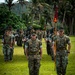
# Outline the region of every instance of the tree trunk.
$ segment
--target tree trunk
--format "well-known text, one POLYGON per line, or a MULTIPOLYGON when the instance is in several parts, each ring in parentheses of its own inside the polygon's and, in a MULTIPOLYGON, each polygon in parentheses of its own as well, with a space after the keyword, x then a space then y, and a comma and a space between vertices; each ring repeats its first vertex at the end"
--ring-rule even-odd
POLYGON ((66 11, 64 11, 63 21, 62 22, 62 27, 65 23, 65 19, 66 11))
POLYGON ((74 22, 74 18, 72 16, 72 21, 70 23, 70 35, 73 35, 73 28, 74 22))
MULTIPOLYGON (((73 32, 75 36, 75 25, 74 26, 73 28, 73 32)), ((75 24, 75 19, 74 17, 74 25, 75 24)))

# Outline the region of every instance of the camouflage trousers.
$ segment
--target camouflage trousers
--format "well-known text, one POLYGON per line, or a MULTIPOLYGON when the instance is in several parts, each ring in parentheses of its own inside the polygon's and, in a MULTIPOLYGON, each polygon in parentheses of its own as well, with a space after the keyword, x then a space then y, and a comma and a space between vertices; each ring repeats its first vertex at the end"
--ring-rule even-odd
POLYGON ((12 60, 13 52, 13 48, 9 48, 11 47, 8 45, 3 45, 3 49, 4 59, 5 61, 12 60))
POLYGON ((41 60, 40 55, 29 55, 28 60, 29 73, 29 75, 39 75, 40 62, 40 58, 41 60))
POLYGON ((47 47, 46 45, 47 50, 47 54, 50 55, 51 55, 50 46, 50 45, 47 41, 47 47))
POLYGON ((47 54, 51 56, 52 60, 54 60, 54 53, 52 48, 50 44, 47 42, 47 47, 46 45, 47 49, 47 54))
POLYGON ((14 51, 14 50, 13 46, 11 49, 10 47, 10 60, 12 60, 14 51))
POLYGON ((57 75, 65 75, 66 74, 66 70, 68 62, 68 55, 67 50, 59 50, 61 51, 57 51, 56 54, 56 67, 57 75))
POLYGON ((5 61, 10 60, 10 51, 11 53, 9 45, 3 45, 3 49, 4 59, 5 61))

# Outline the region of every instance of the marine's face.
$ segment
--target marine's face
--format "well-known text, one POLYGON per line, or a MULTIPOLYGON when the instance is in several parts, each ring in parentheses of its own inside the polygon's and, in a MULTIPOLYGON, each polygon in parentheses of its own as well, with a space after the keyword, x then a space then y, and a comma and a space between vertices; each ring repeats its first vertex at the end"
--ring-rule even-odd
POLYGON ((6 31, 5 34, 8 35, 9 35, 9 31, 6 31))
POLYGON ((36 39, 36 35, 31 35, 32 39, 35 40, 36 39))
POLYGON ((59 35, 63 36, 62 35, 64 34, 64 30, 59 30, 59 35))

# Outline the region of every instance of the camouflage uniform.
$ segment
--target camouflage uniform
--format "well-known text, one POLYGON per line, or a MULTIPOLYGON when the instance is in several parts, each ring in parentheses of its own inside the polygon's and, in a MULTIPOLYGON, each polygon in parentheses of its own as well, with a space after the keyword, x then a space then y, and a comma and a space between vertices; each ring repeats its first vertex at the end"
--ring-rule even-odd
MULTIPOLYGON (((57 37, 57 35, 53 34, 52 33, 51 40, 52 38, 52 43, 57 37)), ((52 48, 52 54, 51 52, 52 60, 54 60, 54 52, 52 48)))
POLYGON ((52 41, 52 52, 51 57, 52 55, 52 60, 55 60, 53 47, 53 42, 57 37, 58 33, 57 35, 57 28, 55 27, 51 29, 52 35, 51 37, 52 41))
MULTIPOLYGON (((8 35, 5 34, 3 38, 3 48, 4 60, 6 61, 10 60, 10 54, 11 50, 10 49, 11 41, 11 37, 12 36, 8 35)), ((6 34, 8 32, 9 32, 7 29, 6 34)), ((10 33, 8 33, 8 34, 9 34, 10 33)))
POLYGON ((42 31, 40 30, 39 29, 37 33, 37 37, 41 42, 42 40, 42 31))
POLYGON ((30 39, 31 40, 28 40, 25 46, 26 49, 27 47, 28 60, 29 74, 30 75, 39 75, 40 62, 41 58, 40 53, 40 49, 42 46, 41 40, 40 42, 38 39, 34 40, 30 39))
POLYGON ((24 31, 20 30, 17 37, 17 44, 18 46, 22 46, 22 40, 24 36, 23 32, 24 31))
POLYGON ((65 75, 66 74, 66 70, 68 61, 68 54, 67 45, 70 45, 70 41, 69 37, 64 34, 62 35, 64 36, 59 36, 59 35, 55 38, 56 48, 56 67, 57 75, 65 75))
POLYGON ((51 43, 52 41, 50 32, 48 32, 46 39, 46 44, 47 54, 50 55, 51 55, 51 43))

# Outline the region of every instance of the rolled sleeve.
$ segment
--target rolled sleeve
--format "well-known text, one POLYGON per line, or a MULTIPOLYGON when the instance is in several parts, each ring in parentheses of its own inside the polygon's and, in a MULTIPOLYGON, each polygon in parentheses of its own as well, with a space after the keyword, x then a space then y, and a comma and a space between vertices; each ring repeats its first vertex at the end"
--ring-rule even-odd
POLYGON ((72 43, 71 42, 69 39, 68 44, 68 45, 72 43))
POLYGON ((42 45, 39 47, 42 48, 42 45))
POLYGON ((26 42, 25 47, 26 50, 28 47, 28 42, 26 42))
POLYGON ((28 47, 26 44, 25 46, 26 50, 28 47))
POLYGON ((40 48, 42 48, 42 42, 40 42, 40 48))
POLYGON ((68 45, 71 44, 71 41, 69 37, 67 39, 67 43, 68 45))

